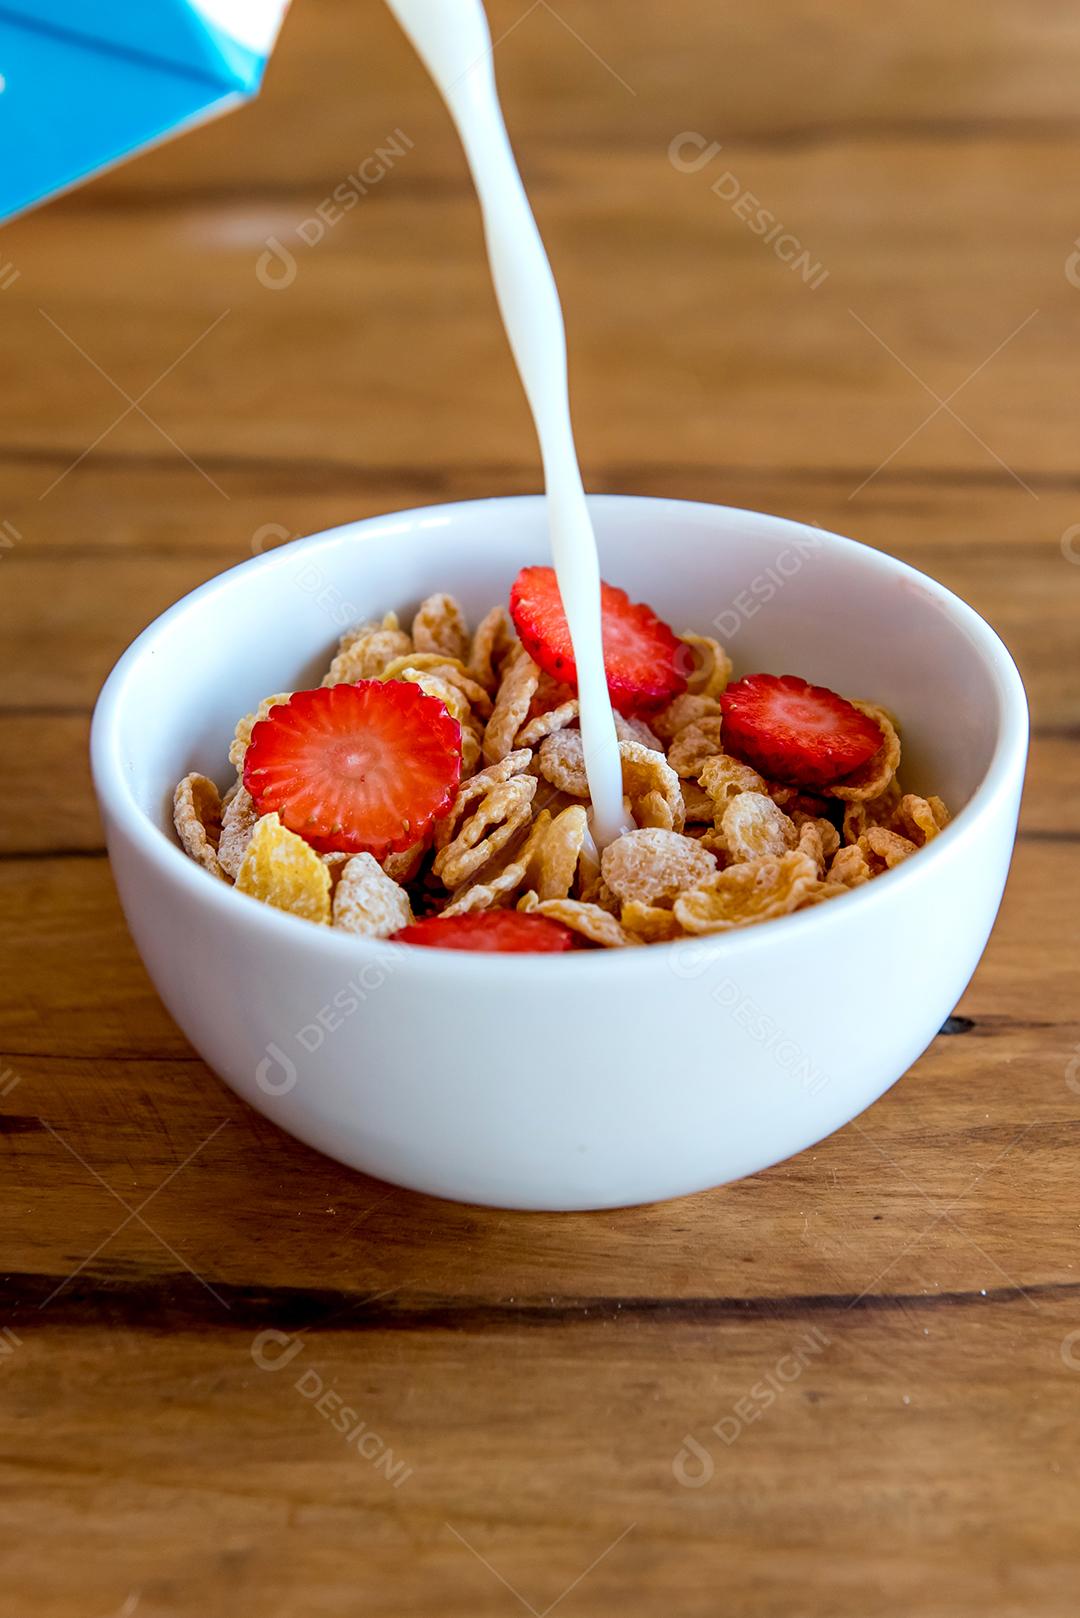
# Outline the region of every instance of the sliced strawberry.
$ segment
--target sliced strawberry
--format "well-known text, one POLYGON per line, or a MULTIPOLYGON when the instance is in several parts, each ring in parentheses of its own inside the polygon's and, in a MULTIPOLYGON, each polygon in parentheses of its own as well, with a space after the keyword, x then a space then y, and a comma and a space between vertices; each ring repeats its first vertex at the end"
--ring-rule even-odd
POLYGON ((868 761, 882 746, 882 733, 875 722, 836 693, 789 675, 751 674, 728 686, 719 698, 723 712, 723 743, 726 750, 744 760, 768 778, 801 786, 823 786, 833 783, 868 761))
POLYGON ((460 914, 450 917, 432 916, 410 924, 392 936, 394 942, 459 950, 512 953, 563 952, 577 947, 578 940, 575 934, 563 924, 545 917, 504 910, 460 914))
POLYGON ((416 844, 452 806, 461 774, 460 728, 441 702, 410 682, 368 680, 296 693, 254 726, 244 762, 244 784, 262 815, 276 810, 283 824, 320 852, 371 852, 378 860, 416 844))
MULTIPOLYGON (((612 704, 623 713, 648 711, 661 707, 686 688, 687 648, 647 605, 631 603, 625 591, 604 583, 601 587, 602 627, 605 667, 612 704)), ((576 687, 577 673, 569 630, 554 570, 543 565, 522 568, 510 592, 510 612, 521 639, 530 655, 553 679, 576 687)))

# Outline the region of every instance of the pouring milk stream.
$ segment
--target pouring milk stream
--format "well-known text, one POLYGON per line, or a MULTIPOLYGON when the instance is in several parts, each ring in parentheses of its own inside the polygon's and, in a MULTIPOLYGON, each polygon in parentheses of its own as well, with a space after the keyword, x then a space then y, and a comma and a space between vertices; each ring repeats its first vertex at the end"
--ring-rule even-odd
POLYGON ((481 0, 387 0, 390 7, 440 90, 460 135, 481 206, 488 257, 500 311, 536 427, 544 469, 552 555, 575 655, 585 765, 592 804, 591 827, 595 843, 602 849, 626 829, 617 738, 603 665, 599 566, 574 443, 569 406, 565 328, 554 278, 517 166, 502 117, 493 70, 493 45, 481 0))

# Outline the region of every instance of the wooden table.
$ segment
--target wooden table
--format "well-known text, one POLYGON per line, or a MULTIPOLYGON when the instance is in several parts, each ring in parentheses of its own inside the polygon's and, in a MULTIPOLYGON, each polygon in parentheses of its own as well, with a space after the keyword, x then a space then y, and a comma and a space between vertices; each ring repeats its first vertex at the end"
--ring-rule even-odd
MULTIPOLYGON (((995 937, 956 1018, 896 1090, 835 1138, 751 1180, 672 1205, 583 1217, 507 1215, 442 1204, 355 1176, 291 1141, 235 1100, 193 1054, 156 999, 125 932, 101 843, 84 757, 89 713, 103 675, 134 632, 182 592, 272 542, 388 508, 538 487, 535 443, 494 312, 472 194, 448 120, 380 6, 297 0, 260 102, 14 224, 0 236, 0 624, 4 974, 0 1064, 6 1172, 0 1348, 6 1552, 0 1611, 23 1618, 537 1614, 922 1618, 1074 1613, 1080 1553, 1077 1418, 1080 1399, 1078 900, 1080 865, 1080 407, 1074 362, 1080 321, 1080 22, 1059 0, 868 7, 782 0, 761 8, 492 0, 507 112, 567 302, 580 444, 588 485, 757 506, 850 532, 927 570, 976 604, 1015 651, 1030 692, 1036 741, 1014 872, 995 937), (333 217, 335 186, 356 203, 333 217)), ((941 691, 963 725, 963 692, 941 691)))

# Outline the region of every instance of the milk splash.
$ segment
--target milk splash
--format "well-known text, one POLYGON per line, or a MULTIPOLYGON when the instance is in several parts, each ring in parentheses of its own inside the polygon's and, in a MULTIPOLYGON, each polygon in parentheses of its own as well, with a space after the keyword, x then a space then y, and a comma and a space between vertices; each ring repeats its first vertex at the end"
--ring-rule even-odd
POLYGON ((626 830, 617 738, 603 664, 598 558, 575 448, 569 407, 565 327, 554 278, 517 166, 502 117, 494 75, 491 37, 481 0, 387 0, 439 89, 460 135, 481 206, 488 256, 499 307, 536 427, 543 462, 552 554, 575 655, 585 765, 592 804, 591 827, 600 849, 626 830))

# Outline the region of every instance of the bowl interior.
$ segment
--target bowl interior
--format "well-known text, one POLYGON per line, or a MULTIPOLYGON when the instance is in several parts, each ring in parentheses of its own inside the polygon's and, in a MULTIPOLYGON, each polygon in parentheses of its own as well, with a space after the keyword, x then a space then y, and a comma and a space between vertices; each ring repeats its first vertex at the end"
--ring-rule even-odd
MULTIPOLYGON (((867 547, 786 520, 725 508, 629 497, 594 497, 592 504, 604 576, 650 604, 675 627, 717 636, 733 657, 737 674, 760 670, 797 674, 850 695, 880 702, 898 715, 904 731, 904 786, 942 795, 954 813, 968 801, 988 769, 1002 726, 1011 667, 998 641, 969 608, 916 572, 867 547)), ((170 835, 172 786, 190 770, 201 770, 228 785, 227 749, 237 720, 270 693, 318 684, 343 629, 394 608, 406 623, 422 596, 444 588, 459 596, 473 623, 496 602, 505 601, 519 566, 549 558, 545 506, 538 496, 467 503, 361 522, 284 547, 218 577, 170 610, 129 650, 112 679, 111 765, 121 772, 137 805, 170 835)))

